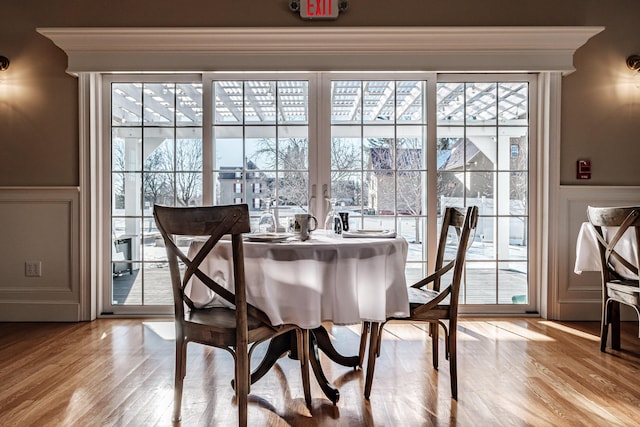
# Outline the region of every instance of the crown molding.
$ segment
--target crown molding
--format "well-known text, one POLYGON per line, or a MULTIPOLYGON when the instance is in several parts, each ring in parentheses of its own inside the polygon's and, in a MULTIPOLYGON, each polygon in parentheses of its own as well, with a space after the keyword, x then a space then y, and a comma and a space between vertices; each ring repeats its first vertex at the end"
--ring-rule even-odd
POLYGON ((68 72, 132 72, 261 70, 393 70, 469 72, 522 71, 573 71, 573 53, 605 27, 376 27, 210 28, 37 28, 38 32, 51 40, 69 56, 68 72))

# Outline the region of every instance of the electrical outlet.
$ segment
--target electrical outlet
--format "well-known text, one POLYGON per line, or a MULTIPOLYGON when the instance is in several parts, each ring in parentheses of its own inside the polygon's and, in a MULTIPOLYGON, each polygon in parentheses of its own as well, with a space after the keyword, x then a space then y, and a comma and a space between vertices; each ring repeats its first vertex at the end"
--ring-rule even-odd
POLYGON ((42 265, 41 261, 26 261, 25 264, 25 276, 28 277, 41 277, 42 273, 41 269, 42 265))

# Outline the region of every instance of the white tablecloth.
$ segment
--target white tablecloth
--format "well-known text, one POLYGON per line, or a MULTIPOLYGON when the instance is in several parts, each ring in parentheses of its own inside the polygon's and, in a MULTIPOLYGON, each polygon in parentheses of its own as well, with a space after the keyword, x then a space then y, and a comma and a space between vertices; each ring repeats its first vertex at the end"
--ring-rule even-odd
MULTIPOLYGON (((389 317, 406 317, 410 313, 404 269, 409 245, 404 238, 335 238, 319 235, 312 235, 310 240, 304 242, 293 240, 280 243, 244 242, 245 268, 248 302, 264 311, 274 324, 292 323, 308 329, 319 327, 323 320, 342 325, 358 323, 363 320, 380 322, 389 317)), ((232 272, 230 241, 222 241, 202 264, 201 268, 222 285, 228 286, 232 272)), ((219 303, 211 291, 195 277, 186 291, 197 307, 211 306, 219 303)), ((194 257, 204 242, 194 241, 189 249, 189 256, 194 257)))
MULTIPOLYGON (((596 231, 590 223, 584 222, 581 226, 577 239, 576 246, 576 260, 574 268, 575 273, 580 274, 584 271, 600 271, 600 256, 597 244, 596 231)), ((630 227, 621 238, 616 247, 616 251, 623 256, 633 264, 637 266, 638 262, 634 230, 630 227)), ((624 277, 630 279, 638 279, 637 275, 627 269, 619 263, 613 265, 616 271, 624 277)), ((614 235, 617 231, 618 227, 603 227, 603 233, 607 236, 614 235)))

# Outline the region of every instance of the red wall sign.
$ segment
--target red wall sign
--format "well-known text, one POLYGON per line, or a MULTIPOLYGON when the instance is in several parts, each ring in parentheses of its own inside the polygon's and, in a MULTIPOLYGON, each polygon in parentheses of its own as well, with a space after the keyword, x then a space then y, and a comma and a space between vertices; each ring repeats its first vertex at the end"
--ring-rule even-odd
POLYGON ((334 19, 338 17, 339 13, 338 0, 301 0, 300 5, 300 14, 301 18, 310 19, 334 19))
POLYGON ((591 179, 591 161, 589 160, 578 160, 577 163, 577 179, 591 179))

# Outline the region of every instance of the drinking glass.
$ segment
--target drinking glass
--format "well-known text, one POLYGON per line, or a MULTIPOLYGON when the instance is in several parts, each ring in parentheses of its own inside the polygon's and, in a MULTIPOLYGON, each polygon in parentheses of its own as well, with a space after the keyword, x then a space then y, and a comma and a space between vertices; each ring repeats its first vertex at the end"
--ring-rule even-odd
POLYGON ((272 233, 277 231, 277 225, 275 216, 271 210, 271 200, 268 198, 265 204, 265 208, 260 217, 258 223, 258 232, 263 233, 272 233))
POLYGON ((336 208, 336 204, 337 200, 333 198, 332 199, 326 198, 330 208, 325 218, 324 227, 325 233, 329 236, 334 236, 342 233, 342 224, 341 219, 338 213, 336 208))

